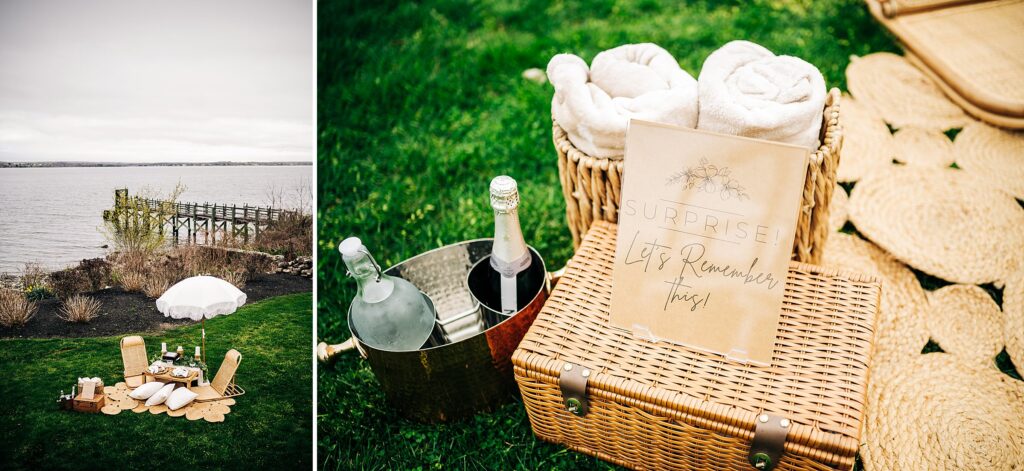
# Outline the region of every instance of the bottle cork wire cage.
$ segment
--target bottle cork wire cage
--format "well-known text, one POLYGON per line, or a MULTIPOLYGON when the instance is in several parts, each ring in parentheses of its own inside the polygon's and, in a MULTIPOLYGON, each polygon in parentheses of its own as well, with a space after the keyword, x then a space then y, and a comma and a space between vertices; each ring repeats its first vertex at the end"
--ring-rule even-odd
MULTIPOLYGON (((584 235, 597 220, 617 223, 624 164, 623 159, 593 158, 574 146, 557 122, 553 122, 553 142, 558 155, 559 175, 565 201, 567 222, 573 238, 574 248, 578 248, 584 235)), ((833 87, 826 97, 820 133, 821 146, 810 155, 794 242, 792 260, 808 263, 819 263, 829 232, 829 206, 835 186, 843 139, 843 135, 840 117, 840 91, 833 87)))

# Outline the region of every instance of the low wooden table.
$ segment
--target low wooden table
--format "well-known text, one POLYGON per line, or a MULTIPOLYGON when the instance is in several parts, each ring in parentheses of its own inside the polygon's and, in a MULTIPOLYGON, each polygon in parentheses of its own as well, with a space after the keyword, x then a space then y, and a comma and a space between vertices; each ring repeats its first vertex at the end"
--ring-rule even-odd
POLYGON ((170 366, 165 373, 155 374, 147 370, 145 374, 148 382, 153 381, 157 381, 165 383, 181 383, 187 388, 191 386, 192 382, 197 380, 199 376, 199 370, 189 367, 184 367, 189 369, 189 376, 181 377, 172 376, 171 373, 174 369, 182 366, 170 366))

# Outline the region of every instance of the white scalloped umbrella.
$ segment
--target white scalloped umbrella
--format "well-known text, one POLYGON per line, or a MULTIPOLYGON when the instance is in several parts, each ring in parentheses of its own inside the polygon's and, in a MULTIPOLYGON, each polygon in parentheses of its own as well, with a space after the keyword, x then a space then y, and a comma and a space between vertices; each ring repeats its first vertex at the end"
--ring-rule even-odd
POLYGON ((232 284, 220 278, 209 276, 195 276, 183 280, 171 287, 156 301, 157 309, 167 317, 178 319, 187 319, 198 320, 202 321, 202 354, 205 362, 205 319, 233 313, 246 302, 247 295, 232 284))

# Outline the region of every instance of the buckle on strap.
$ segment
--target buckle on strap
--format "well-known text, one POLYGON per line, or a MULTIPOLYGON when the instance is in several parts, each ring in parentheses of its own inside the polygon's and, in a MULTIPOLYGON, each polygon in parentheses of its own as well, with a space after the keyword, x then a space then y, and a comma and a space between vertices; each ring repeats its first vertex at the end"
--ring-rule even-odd
POLYGON ((748 460, 755 469, 763 471, 770 471, 777 465, 783 453, 785 441, 792 424, 789 419, 763 413, 757 417, 754 435, 748 456, 748 460))
POLYGON ((593 373, 591 369, 570 363, 566 363, 560 372, 559 379, 559 385, 563 398, 564 404, 567 410, 577 416, 581 417, 586 415, 589 410, 589 402, 586 395, 586 389, 589 378, 593 373))

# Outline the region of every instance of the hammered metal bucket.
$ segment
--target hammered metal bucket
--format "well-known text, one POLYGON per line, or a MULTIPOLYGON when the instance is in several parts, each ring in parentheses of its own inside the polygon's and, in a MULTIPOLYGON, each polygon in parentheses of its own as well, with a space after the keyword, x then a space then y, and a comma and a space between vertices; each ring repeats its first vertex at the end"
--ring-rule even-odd
POLYGON ((530 269, 539 271, 536 293, 525 307, 508 317, 480 304, 468 289, 467 278, 473 266, 490 255, 493 239, 478 239, 445 246, 413 257, 384 271, 389 275, 404 278, 412 283, 431 299, 437 312, 437 323, 444 336, 435 335, 422 350, 397 352, 376 349, 360 342, 353 332, 354 344, 369 363, 391 406, 403 417, 424 422, 437 422, 463 418, 482 411, 489 411, 517 396, 518 390, 513 378, 511 356, 548 297, 551 284, 542 257, 531 247, 533 259, 530 269))

